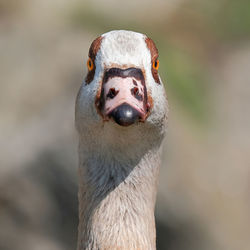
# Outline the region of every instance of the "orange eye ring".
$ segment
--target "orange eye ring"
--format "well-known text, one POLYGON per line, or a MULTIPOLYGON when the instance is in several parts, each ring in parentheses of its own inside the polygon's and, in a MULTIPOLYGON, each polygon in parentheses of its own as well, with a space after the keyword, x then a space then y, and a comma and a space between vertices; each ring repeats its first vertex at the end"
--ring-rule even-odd
POLYGON ((158 59, 154 61, 153 64, 153 68, 156 70, 158 70, 159 66, 159 60, 158 59))
POLYGON ((87 67, 89 71, 93 70, 94 66, 94 64, 91 58, 88 58, 87 63, 87 67))

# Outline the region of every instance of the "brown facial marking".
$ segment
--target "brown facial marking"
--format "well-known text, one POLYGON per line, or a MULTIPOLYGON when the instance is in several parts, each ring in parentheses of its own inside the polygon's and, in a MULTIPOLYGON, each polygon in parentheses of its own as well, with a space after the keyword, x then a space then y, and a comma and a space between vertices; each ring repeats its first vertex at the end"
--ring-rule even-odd
POLYGON ((102 85, 103 84, 99 83, 99 88, 98 86, 97 94, 95 100, 95 105, 96 109, 99 114, 99 115, 103 117, 102 113, 101 112, 100 108, 102 105, 101 98, 100 98, 102 94, 103 90, 102 92, 102 85))
POLYGON ((100 48, 102 39, 104 38, 100 36, 94 40, 91 45, 89 50, 89 54, 88 54, 92 61, 94 65, 93 69, 89 71, 88 72, 88 73, 85 79, 86 84, 89 84, 93 80, 95 73, 96 66, 95 65, 95 61, 96 55, 98 51, 100 48))
POLYGON ((111 88, 108 93, 106 97, 112 99, 119 93, 119 90, 114 89, 116 88, 111 88))
POLYGON ((147 37, 145 40, 146 43, 149 50, 150 50, 151 56, 151 69, 153 77, 158 84, 160 84, 160 78, 159 80, 158 70, 156 70, 153 66, 153 65, 158 58, 159 54, 158 55, 158 51, 152 39, 151 39, 147 37))
POLYGON ((138 86, 137 82, 133 79, 133 84, 136 86, 138 86))
POLYGON ((139 93, 139 89, 136 87, 135 87, 131 89, 131 93, 137 100, 142 101, 143 99, 143 98, 142 94, 139 93))
MULTIPOLYGON (((148 97, 148 98, 146 106, 148 110, 151 110, 153 107, 153 100, 151 95, 149 92, 148 97)), ((149 113, 148 114, 149 116, 149 113)))

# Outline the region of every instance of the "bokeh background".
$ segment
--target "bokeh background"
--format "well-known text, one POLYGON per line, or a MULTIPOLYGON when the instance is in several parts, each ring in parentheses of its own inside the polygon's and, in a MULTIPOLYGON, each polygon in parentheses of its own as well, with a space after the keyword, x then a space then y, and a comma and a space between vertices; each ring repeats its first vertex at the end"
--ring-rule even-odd
POLYGON ((154 40, 160 50, 160 73, 166 87, 170 105, 170 119, 159 183, 159 191, 156 209, 157 227, 157 245, 159 250, 246 250, 250 249, 250 108, 250 1, 244 0, 171 0, 141 1, 93 0, 89 1, 67 0, 0 0, 0 183, 0 250, 64 250, 76 248, 77 228, 77 137, 74 127, 74 103, 76 94, 86 73, 86 64, 88 48, 93 39, 103 33, 113 29, 127 29, 145 33, 154 40))

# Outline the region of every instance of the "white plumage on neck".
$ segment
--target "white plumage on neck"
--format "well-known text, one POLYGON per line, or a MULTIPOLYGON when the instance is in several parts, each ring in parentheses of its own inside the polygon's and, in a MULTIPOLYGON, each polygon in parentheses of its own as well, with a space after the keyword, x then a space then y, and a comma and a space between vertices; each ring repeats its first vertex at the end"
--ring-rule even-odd
POLYGON ((90 159, 84 159, 84 166, 80 166, 80 188, 79 192, 80 210, 79 238, 78 249, 155 249, 154 203, 155 205, 156 186, 160 157, 159 152, 154 152, 150 151, 141 158, 139 162, 133 161, 124 163, 118 162, 110 157, 110 159, 106 159, 101 155, 94 154, 90 159))

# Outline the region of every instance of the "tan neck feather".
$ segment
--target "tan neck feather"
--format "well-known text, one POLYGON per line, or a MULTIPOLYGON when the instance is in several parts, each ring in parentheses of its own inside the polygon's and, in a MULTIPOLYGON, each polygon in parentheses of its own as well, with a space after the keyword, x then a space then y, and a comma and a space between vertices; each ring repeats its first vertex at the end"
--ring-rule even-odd
POLYGON ((155 228, 154 209, 156 196, 157 178, 159 169, 160 157, 160 152, 159 148, 156 152, 149 151, 138 161, 131 162, 127 165, 110 158, 105 160, 101 156, 99 160, 97 155, 91 157, 85 158, 80 145, 80 176, 79 199, 79 219, 78 250, 86 249, 91 250, 135 249, 151 250, 156 249, 155 242, 155 228))

